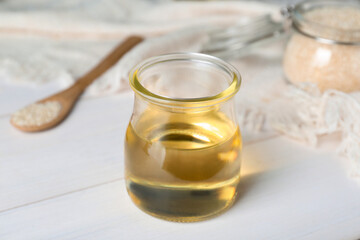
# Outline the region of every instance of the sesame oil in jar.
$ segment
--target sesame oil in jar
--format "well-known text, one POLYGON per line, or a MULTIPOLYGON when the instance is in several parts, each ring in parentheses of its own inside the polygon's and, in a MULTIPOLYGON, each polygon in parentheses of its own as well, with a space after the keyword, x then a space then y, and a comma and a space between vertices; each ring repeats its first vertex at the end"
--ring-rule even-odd
POLYGON ((240 172, 240 158, 241 140, 239 130, 235 128, 231 129, 230 125, 225 117, 211 111, 197 116, 176 115, 169 116, 171 120, 164 124, 152 124, 165 117, 155 111, 148 110, 141 118, 136 129, 141 129, 141 133, 135 131, 133 125, 129 125, 126 135, 127 144, 125 153, 126 159, 127 185, 129 193, 132 199, 142 210, 156 216, 170 220, 183 221, 196 221, 218 213, 230 206, 234 200, 240 172))

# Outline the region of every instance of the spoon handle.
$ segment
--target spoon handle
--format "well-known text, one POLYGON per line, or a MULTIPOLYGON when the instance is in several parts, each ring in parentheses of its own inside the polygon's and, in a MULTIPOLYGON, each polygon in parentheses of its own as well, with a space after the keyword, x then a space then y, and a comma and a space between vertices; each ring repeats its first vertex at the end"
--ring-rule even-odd
POLYGON ((107 70, 111 67, 128 51, 143 40, 141 37, 133 36, 125 40, 110 53, 96 66, 90 71, 82 77, 72 86, 60 92, 39 101, 36 104, 30 105, 22 109, 13 115, 10 121, 12 125, 21 130, 27 132, 36 132, 49 129, 59 124, 68 116, 79 97, 82 94, 86 87, 107 70), (52 101, 56 106, 60 105, 56 110, 48 109, 42 105, 52 101), (49 115, 48 111, 56 111, 50 119, 44 119, 49 115), (27 122, 23 123, 25 119, 31 119, 27 122), (36 122, 40 118, 40 123, 36 122), (35 118, 34 121, 30 118, 35 118))
POLYGON ((114 49, 104 58, 91 70, 83 76, 80 78, 78 80, 75 84, 76 86, 81 92, 96 79, 116 63, 122 56, 136 45, 143 41, 143 38, 142 38, 138 36, 130 36, 121 43, 114 49))

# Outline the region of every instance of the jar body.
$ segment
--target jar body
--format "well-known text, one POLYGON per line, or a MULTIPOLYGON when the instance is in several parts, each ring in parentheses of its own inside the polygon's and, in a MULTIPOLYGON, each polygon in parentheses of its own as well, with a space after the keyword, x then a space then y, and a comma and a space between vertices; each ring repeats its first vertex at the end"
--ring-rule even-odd
MULTIPOLYGON (((193 107, 198 102, 188 102, 185 107, 179 107, 175 105, 183 102, 160 104, 150 100, 136 92, 134 103, 134 110, 126 133, 125 144, 125 174, 128 193, 135 204, 145 212, 154 216, 168 220, 185 222, 202 220, 218 214, 231 206, 237 194, 237 187, 240 177, 240 156, 242 143, 239 129, 236 122, 234 101, 232 97, 220 102, 193 107)), ((157 70, 147 70, 155 73, 156 77, 163 74, 157 70)), ((185 87, 178 87, 177 95, 185 87)), ((165 71, 175 72, 168 66, 165 71)), ((164 89, 164 85, 159 84, 159 89, 164 89)), ((145 75, 143 82, 150 77, 145 75)), ((168 75, 161 76, 166 79, 168 75)))
POLYGON ((360 46, 356 45, 333 44, 323 43, 295 31, 294 31, 289 40, 285 51, 283 63, 285 77, 292 83, 297 84, 304 82, 310 82, 316 84, 321 91, 324 91, 328 89, 335 89, 346 92, 356 91, 360 90, 360 73, 359 69, 360 63, 360 46))

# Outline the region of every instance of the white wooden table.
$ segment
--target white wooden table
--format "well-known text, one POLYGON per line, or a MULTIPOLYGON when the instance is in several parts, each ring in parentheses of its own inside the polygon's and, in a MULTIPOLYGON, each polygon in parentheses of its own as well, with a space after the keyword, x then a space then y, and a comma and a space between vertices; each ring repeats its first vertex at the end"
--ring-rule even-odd
POLYGON ((348 178, 342 162, 330 148, 334 147, 330 143, 318 150, 311 149, 279 136, 254 136, 245 132, 243 136, 245 140, 240 198, 231 209, 224 214, 207 221, 195 223, 176 223, 163 221, 147 215, 134 206, 127 195, 125 188, 123 170, 123 139, 132 107, 132 96, 130 92, 108 97, 83 97, 72 114, 61 126, 46 132, 34 134, 27 134, 17 131, 9 125, 10 113, 27 104, 58 90, 58 86, 52 85, 33 89, 12 86, 0 85, 0 240, 18 239, 22 240, 53 239, 99 239, 103 240, 114 239, 268 239, 320 239, 335 240, 360 238, 360 186, 348 178))

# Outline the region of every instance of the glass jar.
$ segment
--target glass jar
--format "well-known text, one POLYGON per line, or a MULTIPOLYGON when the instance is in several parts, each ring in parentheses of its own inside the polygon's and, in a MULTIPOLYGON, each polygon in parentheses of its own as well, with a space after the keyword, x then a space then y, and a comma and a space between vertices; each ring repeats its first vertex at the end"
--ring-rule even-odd
POLYGON ((240 133, 236 119, 234 96, 240 88, 240 75, 234 67, 217 58, 202 54, 188 53, 161 55, 151 58, 137 65, 130 74, 130 84, 135 93, 133 113, 126 133, 125 146, 125 174, 128 193, 135 204, 145 212, 157 217, 173 221, 198 221, 220 213, 231 206, 237 193, 237 187, 240 176, 240 154, 242 143, 240 133))
POLYGON ((287 79, 294 84, 298 84, 302 82, 310 82, 316 84, 322 92, 327 89, 335 89, 347 92, 360 90, 360 73, 359 69, 360 63, 360 3, 357 1, 348 1, 310 1, 301 3, 295 6, 291 13, 293 29, 294 30, 288 42, 283 61, 284 72, 287 79))

